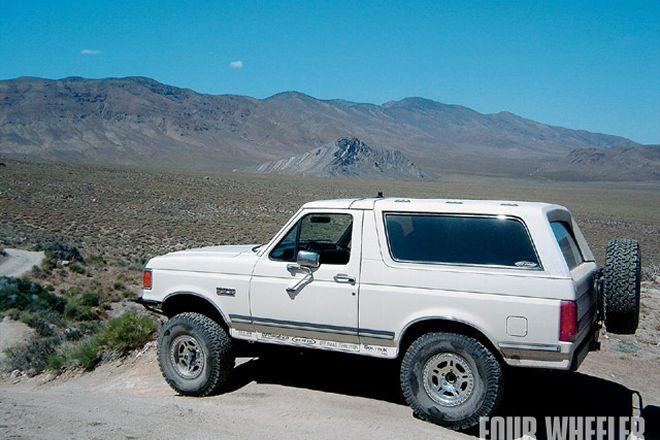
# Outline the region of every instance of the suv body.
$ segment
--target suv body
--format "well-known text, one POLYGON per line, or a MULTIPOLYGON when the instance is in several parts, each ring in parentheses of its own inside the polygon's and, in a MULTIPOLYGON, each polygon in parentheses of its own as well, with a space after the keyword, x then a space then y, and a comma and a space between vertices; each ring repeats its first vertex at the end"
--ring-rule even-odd
POLYGON ((175 252, 150 260, 146 266, 153 274, 151 289, 143 291, 142 299, 152 303, 163 303, 179 294, 197 295, 210 302, 219 311, 233 338, 270 343, 293 345, 391 358, 398 357, 404 336, 412 327, 425 321, 443 320, 466 325, 483 335, 509 365, 565 369, 576 368, 584 357, 594 334, 597 308, 593 280, 597 267, 592 252, 567 208, 556 205, 537 203, 478 201, 390 199, 322 200, 305 204, 267 245, 219 246, 175 252), (536 266, 429 261, 402 260, 393 255, 385 219, 388 214, 426 214, 459 218, 494 219, 494 229, 497 222, 517 222, 526 230, 538 260, 536 266), (352 227, 348 261, 321 262, 310 283, 291 294, 286 290, 308 275, 292 265, 294 258, 272 258, 271 253, 300 220, 311 215, 343 215, 351 215, 352 227), (550 223, 560 222, 569 227, 583 261, 573 268, 569 266, 550 223), (577 332, 572 341, 560 341, 560 305, 562 300, 577 302, 577 332))
MULTIPOLYGON (((175 252, 151 259, 145 267, 146 287, 137 301, 173 317, 186 311, 208 316, 228 335, 226 345, 233 339, 338 351, 385 358, 401 358, 415 346, 442 346, 442 340, 423 339, 423 335, 451 333, 478 342, 497 370, 504 365, 575 370, 595 343, 599 329, 598 296, 594 283, 598 268, 588 244, 569 211, 561 206, 542 203, 462 200, 430 200, 371 198, 307 202, 266 245, 208 247, 175 252)), ((452 414, 466 402, 451 399, 452 392, 469 394, 492 379, 480 378, 479 352, 472 363, 469 353, 462 356, 464 365, 448 376, 431 367, 416 372, 426 378, 431 403, 452 413, 446 418, 423 414, 430 404, 414 405, 416 389, 406 391, 403 365, 401 378, 407 400, 421 417, 459 429, 475 425, 475 417, 492 412, 499 399, 499 392, 489 408, 452 414), (445 379, 466 371, 475 377, 447 385, 445 379), (438 387, 442 394, 433 397, 433 387, 438 387)), ((160 339, 164 347, 159 353, 162 371, 174 389, 187 394, 208 394, 183 387, 187 375, 174 368, 186 348, 160 339)), ((181 362, 212 356, 212 346, 196 339, 200 347, 181 362)), ((436 356, 434 362, 447 368, 455 359, 436 356)), ((416 354, 412 353, 409 369, 413 369, 416 354)), ((160 338, 168 338, 168 328, 160 338)))

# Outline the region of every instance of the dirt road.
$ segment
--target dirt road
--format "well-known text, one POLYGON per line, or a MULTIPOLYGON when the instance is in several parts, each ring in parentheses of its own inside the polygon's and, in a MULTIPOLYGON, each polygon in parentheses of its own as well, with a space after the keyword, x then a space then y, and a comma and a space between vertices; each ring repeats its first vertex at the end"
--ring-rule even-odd
POLYGON ((7 256, 0 259, 0 276, 20 277, 25 273, 31 270, 34 265, 40 265, 44 257, 44 252, 36 252, 17 249, 4 249, 7 255, 7 256))
MULTIPOLYGON (((206 439, 350 439, 437 439, 472 438, 476 433, 460 434, 416 420, 402 401, 398 390, 396 365, 389 361, 312 353, 269 356, 257 359, 241 359, 233 389, 226 394, 204 398, 178 397, 162 380, 156 363, 154 349, 151 347, 138 358, 133 357, 126 362, 105 364, 95 372, 76 377, 61 377, 46 383, 43 376, 12 384, 11 380, 0 383, 0 428, 5 439, 179 439, 183 438, 206 439)), ((588 359, 581 373, 550 373, 533 370, 515 370, 509 377, 509 386, 498 415, 535 415, 542 426, 544 416, 585 415, 621 416, 634 414, 641 409, 659 420, 660 390, 657 377, 629 374, 624 377, 599 377, 586 373, 613 362, 605 352, 588 359), (643 394, 644 402, 640 405, 637 389, 643 394)), ((632 370, 656 368, 647 364, 645 359, 627 366, 632 370)), ((658 429, 651 424, 647 429, 658 429)))
MULTIPOLYGON (((46 375, 28 379, 0 378, 0 438, 5 439, 268 439, 433 439, 474 438, 478 431, 462 434, 415 420, 403 401, 398 383, 398 364, 393 361, 320 352, 303 352, 277 349, 258 358, 242 358, 236 369, 232 389, 222 395, 203 398, 178 397, 163 381, 157 365, 153 342, 140 353, 124 360, 103 364, 93 373, 67 373, 53 380, 46 375)), ((590 354, 577 372, 552 372, 530 369, 507 370, 505 395, 496 416, 535 416, 541 432, 547 416, 628 416, 642 414, 647 422, 646 439, 660 439, 660 291, 656 284, 643 287, 641 325, 635 336, 604 335, 602 351, 590 354)))
MULTIPOLYGON (((367 396, 342 394, 342 386, 335 392, 319 389, 325 378, 337 383, 347 371, 331 373, 322 364, 314 382, 305 383, 314 375, 312 371, 301 371, 315 366, 316 360, 307 360, 295 355, 281 361, 241 359, 242 364, 237 369, 236 389, 227 394, 205 398, 178 397, 163 381, 157 366, 153 348, 140 357, 122 365, 116 364, 104 365, 96 371, 73 380, 62 378, 40 385, 41 378, 17 385, 0 384, 0 430, 4 439, 125 439, 129 438, 152 439, 287 439, 308 438, 331 439, 366 438, 399 439, 407 437, 442 439, 467 437, 413 419, 408 408, 399 403, 367 396), (303 382, 289 386, 288 380, 302 377, 303 382)), ((372 382, 373 392, 381 388, 379 382, 372 382)), ((347 376, 349 384, 356 382, 347 376)))

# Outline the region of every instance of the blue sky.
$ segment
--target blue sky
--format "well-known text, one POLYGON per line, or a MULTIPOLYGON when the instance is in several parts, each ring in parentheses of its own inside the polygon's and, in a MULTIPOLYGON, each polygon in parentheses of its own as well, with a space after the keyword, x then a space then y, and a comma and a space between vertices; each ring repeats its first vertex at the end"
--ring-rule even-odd
POLYGON ((622 135, 643 143, 660 143, 660 1, 564 1, 380 2, 170 1, 57 1, 3 0, 0 18, 0 79, 27 75, 54 78, 70 76, 99 77, 138 75, 211 94, 234 93, 262 98, 286 90, 297 90, 316 97, 380 103, 409 96, 422 96, 442 102, 464 105, 485 113, 505 110, 546 123, 622 135))

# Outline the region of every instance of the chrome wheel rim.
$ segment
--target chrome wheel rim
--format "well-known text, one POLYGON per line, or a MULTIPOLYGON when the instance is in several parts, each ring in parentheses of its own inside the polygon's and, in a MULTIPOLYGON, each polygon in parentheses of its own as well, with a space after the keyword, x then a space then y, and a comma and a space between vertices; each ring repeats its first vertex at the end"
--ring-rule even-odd
POLYGON ((201 345, 195 338, 189 335, 181 335, 174 339, 170 347, 170 360, 173 367, 177 374, 186 379, 195 379, 201 374, 204 368, 205 359, 205 355, 201 345))
POLYGON ((459 355, 451 353, 440 353, 430 358, 426 363, 423 370, 423 380, 425 391, 430 398, 437 403, 444 406, 454 407, 462 404, 469 399, 472 394, 474 386, 474 375, 466 359, 459 355))

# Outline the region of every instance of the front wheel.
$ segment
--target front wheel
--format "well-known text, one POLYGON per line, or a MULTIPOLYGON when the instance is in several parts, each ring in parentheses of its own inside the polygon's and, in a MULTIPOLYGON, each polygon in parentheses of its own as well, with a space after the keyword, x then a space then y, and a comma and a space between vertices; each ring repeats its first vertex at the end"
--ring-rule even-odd
POLYGON ((207 316, 198 313, 186 312, 174 316, 164 325, 158 339, 158 359, 161 371, 168 384, 181 395, 204 396, 220 391, 229 382, 235 361, 231 338, 219 324, 207 316))
POLYGON ((501 398, 503 386, 503 373, 501 364, 493 354, 480 342, 469 336, 451 333, 427 333, 420 337, 410 345, 403 358, 400 377, 404 397, 416 416, 427 421, 454 429, 467 429, 478 424, 480 417, 489 416, 495 409, 501 398))

